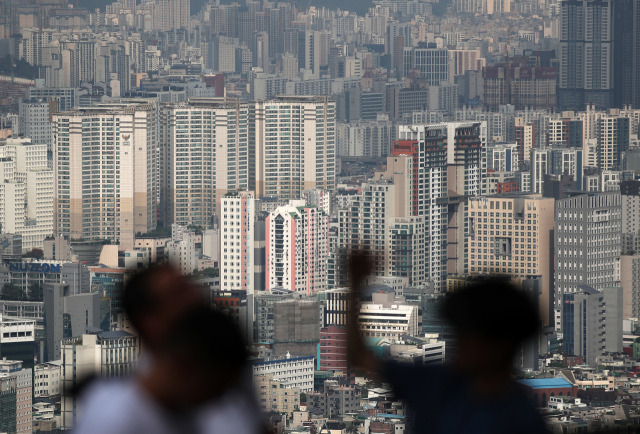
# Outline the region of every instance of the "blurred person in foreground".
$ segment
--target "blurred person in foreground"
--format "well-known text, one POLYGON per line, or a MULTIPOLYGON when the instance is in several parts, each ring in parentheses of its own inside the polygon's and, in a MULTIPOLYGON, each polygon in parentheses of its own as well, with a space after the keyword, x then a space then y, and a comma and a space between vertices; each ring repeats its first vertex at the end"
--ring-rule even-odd
POLYGON ((521 386, 513 380, 511 373, 516 352, 524 341, 537 333, 539 321, 535 307, 525 294, 509 284, 497 279, 488 279, 446 296, 441 313, 454 329, 458 349, 451 365, 431 367, 411 365, 377 359, 362 340, 358 324, 360 301, 365 279, 372 270, 372 258, 364 253, 356 253, 349 258, 349 275, 352 288, 348 327, 348 356, 352 365, 366 370, 389 383, 399 398, 405 401, 413 419, 413 432, 460 434, 521 434, 548 433, 544 421, 521 386))
POLYGON ((91 385, 80 395, 79 416, 74 431, 78 433, 225 433, 263 433, 259 414, 250 386, 250 374, 245 345, 240 332, 230 318, 208 307, 202 291, 169 266, 158 266, 136 273, 127 284, 122 298, 123 310, 138 332, 146 355, 133 377, 98 381, 91 385))

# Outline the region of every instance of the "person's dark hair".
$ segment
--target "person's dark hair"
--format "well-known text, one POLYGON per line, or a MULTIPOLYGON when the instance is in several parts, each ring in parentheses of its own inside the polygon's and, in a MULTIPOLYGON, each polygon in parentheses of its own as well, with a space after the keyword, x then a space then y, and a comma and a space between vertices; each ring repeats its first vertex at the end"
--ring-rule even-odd
POLYGON ((181 319, 172 330, 168 337, 166 344, 169 351, 186 356, 198 366, 208 369, 223 368, 238 372, 247 362, 248 355, 245 342, 238 326, 226 315, 207 306, 203 306, 194 309, 190 314, 181 319))
POLYGON ((447 321, 459 332, 475 334, 487 339, 502 340, 507 340, 516 345, 535 335, 539 331, 540 323, 539 316, 534 299, 534 295, 530 294, 499 277, 486 277, 464 288, 446 295, 441 308, 442 317, 447 321))
POLYGON ((158 272, 167 269, 167 265, 155 265, 136 272, 127 280, 121 296, 121 304, 123 311, 136 329, 138 329, 140 316, 144 313, 151 312, 156 306, 156 301, 152 294, 152 286, 158 272))

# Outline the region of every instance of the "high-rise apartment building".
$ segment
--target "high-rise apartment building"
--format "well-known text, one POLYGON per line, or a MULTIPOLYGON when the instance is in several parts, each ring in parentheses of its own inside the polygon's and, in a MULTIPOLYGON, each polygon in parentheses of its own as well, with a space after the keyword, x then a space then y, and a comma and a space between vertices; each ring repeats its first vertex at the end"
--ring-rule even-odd
POLYGON ((223 291, 240 289, 249 293, 254 293, 254 269, 255 265, 254 254, 255 204, 255 199, 252 192, 235 192, 224 195, 220 200, 220 241, 220 284, 223 291))
POLYGON ((413 178, 411 206, 413 215, 423 217, 426 231, 425 262, 430 270, 429 274, 436 287, 443 285, 447 273, 456 274, 463 274, 467 266, 466 248, 468 229, 466 198, 484 194, 486 190, 486 147, 487 143, 485 122, 448 122, 440 124, 399 126, 399 140, 395 143, 391 155, 411 155, 413 159, 413 178), (440 274, 437 280, 432 273, 440 274))
POLYGON ((619 275, 616 271, 616 262, 620 256, 622 223, 621 219, 622 209, 620 192, 595 192, 570 197, 557 201, 556 208, 555 243, 555 280, 556 308, 560 310, 563 295, 575 293, 580 285, 588 285, 598 290, 619 285, 619 275))
POLYGON ((99 240, 109 239, 119 242, 122 249, 133 249, 135 233, 145 233, 155 228, 158 192, 156 156, 157 152, 157 116, 155 104, 150 102, 128 103, 103 105, 55 114, 53 118, 55 195, 54 204, 54 232, 72 239, 99 240))
POLYGON ((469 226, 468 249, 469 261, 468 274, 503 274, 522 279, 536 277, 541 279, 541 292, 539 296, 541 319, 545 325, 551 323, 553 308, 553 246, 554 214, 554 199, 541 197, 537 195, 513 195, 509 196, 479 197, 469 199, 468 209, 469 215, 469 226))
POLYGON ((613 14, 614 2, 610 0, 562 0, 560 4, 560 31, 558 97, 558 107, 562 109, 583 110, 586 104, 593 104, 599 108, 607 108, 611 106, 614 86, 614 26, 613 14))
POLYGON ((8 139, 0 141, 0 207, 0 224, 2 228, 2 232, 13 233, 22 235, 22 249, 42 248, 45 238, 53 234, 54 228, 53 220, 54 182, 53 170, 48 167, 47 154, 47 144, 33 144, 27 139, 8 139))
POLYGON ((619 170, 621 163, 622 152, 626 151, 629 145, 630 123, 628 118, 613 114, 605 114, 598 119, 597 165, 602 170, 619 170))
POLYGON ((253 182, 253 161, 254 149, 250 146, 249 129, 249 105, 236 100, 224 99, 196 99, 186 103, 171 105, 163 108, 161 116, 160 137, 161 220, 166 224, 195 225, 207 228, 212 227, 214 215, 219 216, 218 206, 222 196, 231 191, 247 190, 253 182))
POLYGON ((188 29, 191 16, 190 11, 190 4, 188 0, 161 0, 155 3, 154 2, 153 15, 153 30, 168 31, 180 29, 188 29))
POLYGON ((281 97, 275 100, 254 102, 252 115, 253 137, 256 148, 255 163, 250 169, 255 172, 256 197, 273 196, 286 200, 299 199, 303 191, 317 188, 334 189, 336 181, 336 135, 335 102, 323 97, 281 97))
POLYGON ((266 246, 265 255, 266 291, 275 288, 284 288, 292 291, 303 292, 309 295, 326 289, 327 282, 328 238, 328 217, 324 211, 312 206, 305 206, 303 201, 292 201, 289 205, 278 208, 267 217, 265 230, 266 238, 266 246))
POLYGON ((548 147, 550 148, 536 149, 532 150, 531 155, 531 193, 543 193, 543 188, 545 179, 545 175, 569 175, 576 183, 577 190, 581 190, 584 176, 584 169, 583 150, 580 148, 564 148, 548 147))
POLYGON ((344 261, 341 255, 347 252, 362 249, 372 252, 377 256, 373 274, 377 276, 388 276, 399 277, 407 285, 415 286, 424 285, 428 281, 439 281, 442 277, 443 251, 443 235, 437 232, 435 241, 429 238, 432 233, 423 215, 412 215, 412 198, 418 194, 414 186, 414 160, 408 155, 396 155, 387 157, 387 168, 385 172, 376 173, 375 178, 362 185, 361 192, 349 206, 338 210, 337 254, 335 261, 336 286, 345 285, 344 261), (428 251, 432 254, 430 258, 428 251))
POLYGON ((507 65, 503 63, 485 67, 483 71, 484 87, 484 106, 496 110, 502 105, 511 104, 520 109, 526 108, 545 109, 555 109, 556 103, 556 67, 528 66, 526 58, 512 60, 511 64, 507 65))
POLYGON ((583 148, 583 123, 581 120, 569 117, 565 117, 561 119, 549 119, 546 131, 547 133, 547 144, 553 146, 557 146, 577 148, 583 148))
POLYGON ((520 162, 530 161, 531 150, 535 147, 535 135, 536 131, 535 124, 531 122, 527 122, 521 117, 514 118, 515 126, 515 140, 518 146, 519 160, 520 162))
POLYGON ((620 108, 631 105, 634 109, 640 107, 640 54, 638 50, 640 39, 640 3, 636 0, 618 0, 613 3, 614 60, 613 79, 614 83, 613 106, 620 108))

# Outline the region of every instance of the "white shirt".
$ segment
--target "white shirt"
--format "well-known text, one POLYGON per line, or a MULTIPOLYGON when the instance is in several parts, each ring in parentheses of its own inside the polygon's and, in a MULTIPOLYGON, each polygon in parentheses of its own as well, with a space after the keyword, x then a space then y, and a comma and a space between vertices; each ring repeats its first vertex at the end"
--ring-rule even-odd
POLYGON ((259 413, 251 398, 241 390, 229 392, 219 399, 206 405, 190 414, 178 417, 163 410, 145 392, 134 378, 97 382, 87 390, 78 407, 78 420, 73 432, 80 434, 93 434, 120 433, 124 434, 143 433, 165 434, 184 433, 220 433, 257 434, 263 432, 259 413))

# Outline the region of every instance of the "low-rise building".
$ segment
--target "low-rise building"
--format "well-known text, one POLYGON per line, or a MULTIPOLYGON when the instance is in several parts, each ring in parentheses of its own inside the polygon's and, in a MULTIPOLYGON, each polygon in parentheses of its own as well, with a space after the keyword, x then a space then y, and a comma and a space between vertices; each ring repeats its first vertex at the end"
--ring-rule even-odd
POLYGON ((61 384, 62 364, 62 360, 58 360, 36 365, 34 368, 33 387, 34 385, 34 397, 39 398, 48 398, 53 396, 57 396, 61 394, 61 384))
POLYGON ((310 356, 296 357, 288 354, 283 358, 275 358, 260 360, 254 360, 253 367, 254 379, 261 376, 270 375, 276 380, 280 381, 285 387, 294 388, 299 388, 301 392, 309 392, 313 390, 314 376, 314 357, 310 356))
POLYGON ((417 305, 412 305, 406 304, 401 300, 395 301, 395 293, 373 293, 372 303, 363 303, 360 310, 359 325, 361 332, 364 337, 378 337, 387 338, 393 341, 400 341, 402 335, 416 336, 420 332, 419 323, 419 309, 417 305))

